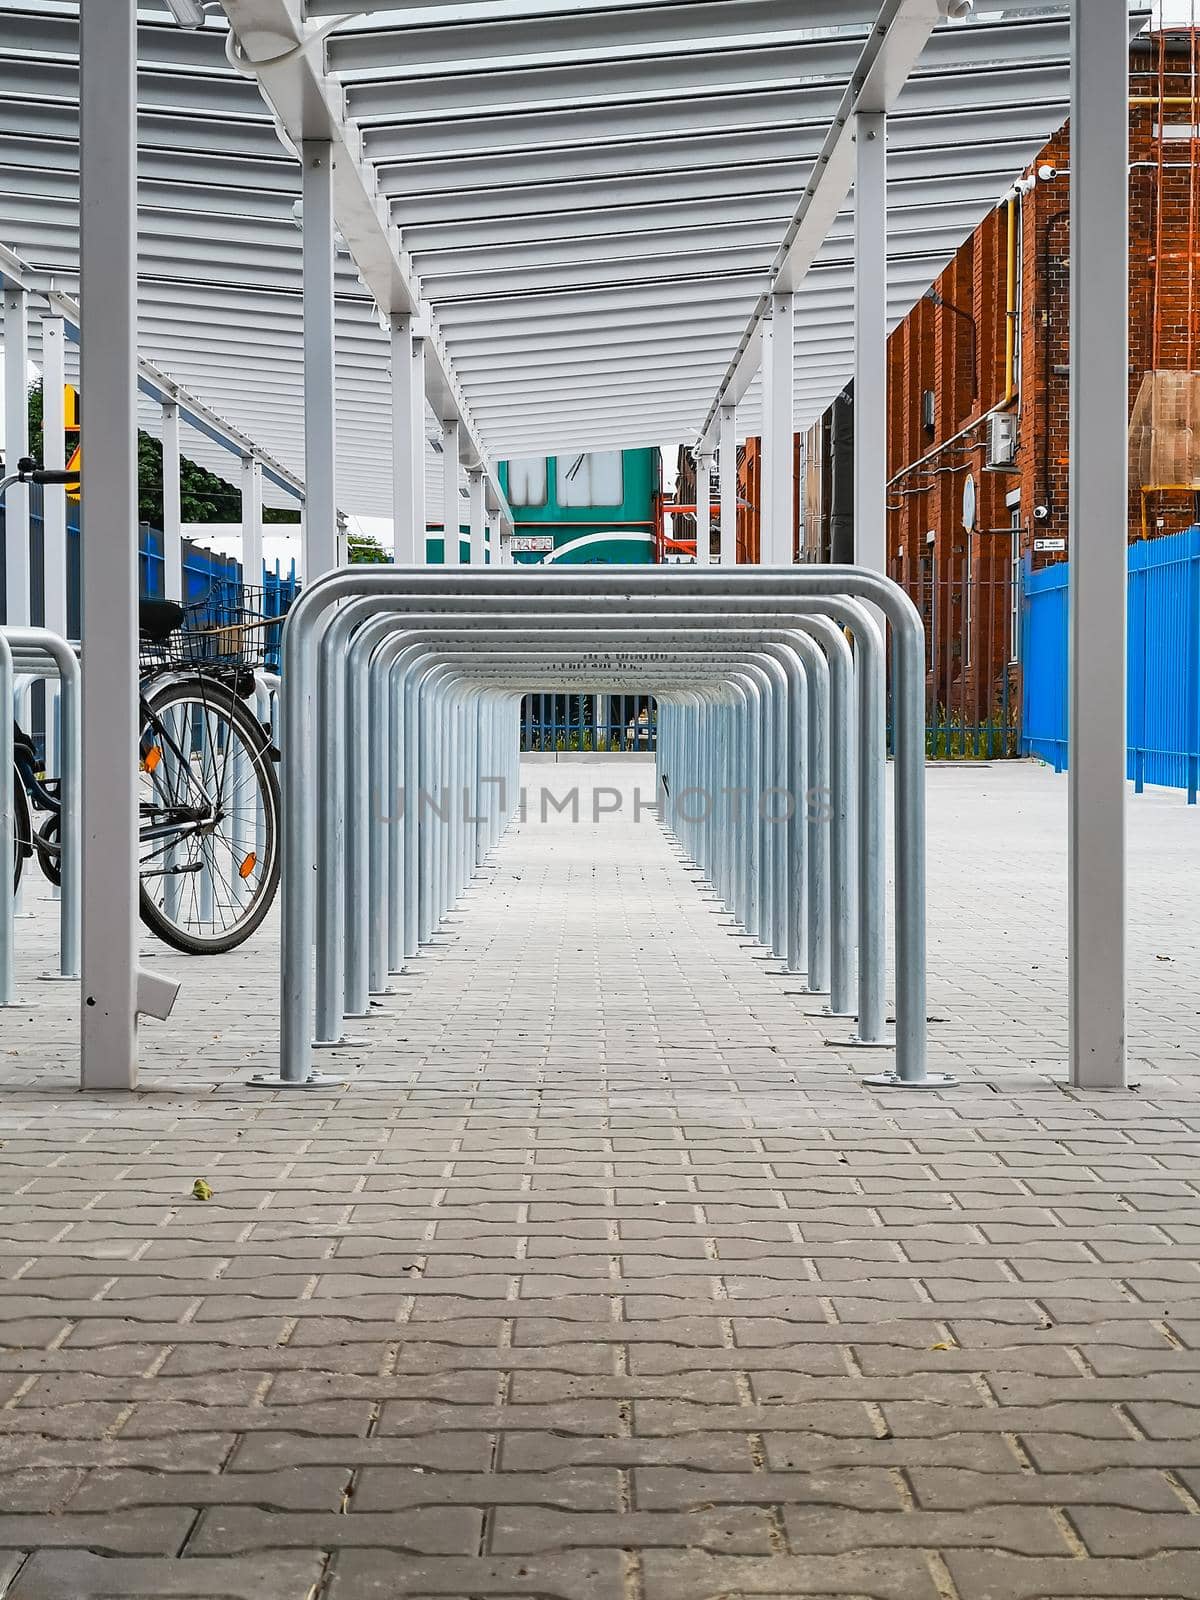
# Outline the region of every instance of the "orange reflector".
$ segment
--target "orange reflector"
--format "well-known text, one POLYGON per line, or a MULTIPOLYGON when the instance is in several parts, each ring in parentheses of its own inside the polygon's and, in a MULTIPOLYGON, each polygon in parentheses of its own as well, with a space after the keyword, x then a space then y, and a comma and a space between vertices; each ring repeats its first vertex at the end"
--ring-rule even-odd
POLYGON ((253 851, 244 858, 239 869, 239 875, 243 880, 248 878, 255 868, 256 862, 256 854, 253 851))
POLYGON ((158 747, 151 747, 144 758, 143 765, 144 770, 149 773, 153 773, 161 761, 162 757, 161 752, 158 747))

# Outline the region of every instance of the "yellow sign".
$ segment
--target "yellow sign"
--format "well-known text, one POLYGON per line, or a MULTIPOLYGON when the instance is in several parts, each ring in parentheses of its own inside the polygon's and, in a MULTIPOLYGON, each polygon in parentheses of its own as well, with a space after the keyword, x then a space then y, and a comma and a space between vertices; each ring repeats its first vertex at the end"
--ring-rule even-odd
MULTIPOLYGON (((74 485, 68 485, 66 489, 67 497, 73 500, 79 500, 80 496, 79 478, 81 474, 81 445, 77 444, 66 464, 66 469, 76 475, 76 481, 74 485)), ((68 422, 68 427, 72 425, 68 422)))
POLYGON ((78 432, 80 428, 79 413, 79 398, 78 391, 74 386, 67 384, 64 388, 64 425, 66 430, 78 432))

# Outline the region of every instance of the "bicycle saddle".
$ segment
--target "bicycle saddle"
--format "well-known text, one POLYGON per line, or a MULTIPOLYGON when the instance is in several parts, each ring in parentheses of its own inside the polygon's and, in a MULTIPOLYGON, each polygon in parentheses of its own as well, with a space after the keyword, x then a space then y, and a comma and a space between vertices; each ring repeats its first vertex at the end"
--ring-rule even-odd
POLYGON ((184 614, 184 608, 175 601, 153 598, 142 598, 139 602, 139 635, 143 641, 156 644, 164 643, 172 632, 180 628, 184 614))

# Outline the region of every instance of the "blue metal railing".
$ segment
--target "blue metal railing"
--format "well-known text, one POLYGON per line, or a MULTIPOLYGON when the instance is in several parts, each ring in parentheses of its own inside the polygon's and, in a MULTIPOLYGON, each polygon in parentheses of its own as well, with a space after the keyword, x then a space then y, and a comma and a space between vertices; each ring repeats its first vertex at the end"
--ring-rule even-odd
MULTIPOLYGON (((1196 803, 1200 777, 1200 526, 1179 533, 1131 545, 1128 554, 1128 610, 1127 771, 1139 793, 1146 783, 1187 790, 1189 803, 1196 803)), ((1059 771, 1066 769, 1068 725, 1067 665, 1069 562, 1024 574, 1022 649, 1024 689, 1022 751, 1043 757, 1059 771)))
POLYGON ((657 705, 652 695, 588 695, 547 693, 525 695, 521 710, 521 751, 526 752, 601 752, 636 750, 651 751, 656 748, 657 724, 657 705))

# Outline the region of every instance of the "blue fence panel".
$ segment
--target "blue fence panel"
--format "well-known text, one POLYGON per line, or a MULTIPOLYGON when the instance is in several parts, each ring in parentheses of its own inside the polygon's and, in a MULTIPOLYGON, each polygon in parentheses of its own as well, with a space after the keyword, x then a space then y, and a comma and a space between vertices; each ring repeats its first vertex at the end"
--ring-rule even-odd
MULTIPOLYGON (((183 544, 183 597, 186 604, 210 598, 235 605, 242 578, 241 562, 185 540, 183 544)), ((80 589, 79 504, 68 500, 67 553, 67 621, 69 637, 80 638, 80 589)), ((31 615, 35 625, 44 622, 42 488, 32 484, 30 492, 31 564, 31 615)), ((138 532, 140 594, 146 597, 163 596, 165 567, 161 532, 143 523, 138 532)), ((300 589, 294 559, 285 571, 277 560, 272 569, 264 564, 262 579, 264 614, 269 617, 283 616, 300 589)), ((4 513, 0 504, 0 616, 5 615, 4 513)), ((273 644, 268 665, 277 666, 277 629, 267 635, 273 644)))
POLYGON ((1067 751, 1067 669, 1068 565, 1064 563, 1033 572, 1027 560, 1023 576, 1022 631, 1021 653, 1023 688, 1021 753, 1038 755, 1060 772, 1065 770, 1067 751))
POLYGON ((1197 632, 1200 622, 1200 527, 1133 546, 1129 553, 1129 774, 1140 790, 1145 782, 1188 790, 1189 802, 1196 802, 1196 774, 1200 743, 1197 726, 1197 632))
MULTIPOLYGON (((1128 554, 1128 609, 1127 772, 1139 792, 1146 783, 1187 790, 1189 803, 1196 803, 1200 765, 1200 526, 1179 533, 1131 545, 1128 554)), ((1069 562, 1024 575, 1022 650, 1024 689, 1022 751, 1043 757, 1061 772, 1067 765, 1067 667, 1069 562)))

